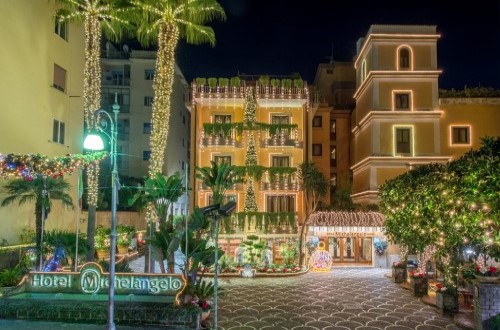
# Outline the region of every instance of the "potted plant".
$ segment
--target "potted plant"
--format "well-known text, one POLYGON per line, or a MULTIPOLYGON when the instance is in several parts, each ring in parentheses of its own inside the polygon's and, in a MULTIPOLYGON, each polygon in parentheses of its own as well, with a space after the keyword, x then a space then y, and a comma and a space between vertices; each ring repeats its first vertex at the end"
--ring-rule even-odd
POLYGON ((496 267, 489 265, 491 266, 482 266, 476 265, 475 270, 476 270, 474 275, 479 282, 491 283, 496 282, 499 278, 500 274, 497 269, 496 267))
POLYGON ((438 283, 436 286, 436 304, 441 314, 446 314, 457 313, 459 310, 458 306, 458 302, 457 289, 451 285, 438 283))
POLYGON ((117 234, 117 243, 118 253, 121 254, 126 254, 128 253, 128 249, 131 243, 132 237, 135 232, 135 227, 133 226, 120 225, 122 224, 116 226, 117 234))
POLYGON ((21 264, 19 264, 12 268, 6 268, 0 271, 0 296, 6 291, 10 288, 16 286, 21 280, 23 276, 27 271, 21 264))
POLYGON ((241 82, 239 77, 232 77, 230 80, 231 87, 236 88, 240 88, 241 82))
POLYGON ((97 255, 97 257, 99 260, 107 258, 109 256, 110 246, 110 235, 111 231, 110 228, 105 228, 101 225, 100 225, 96 228, 95 239, 95 248, 97 255))
POLYGON ((197 305, 201 308, 202 312, 201 319, 203 321, 209 317, 212 303, 211 299, 214 295, 214 287, 212 282, 207 282, 202 280, 198 281, 194 287, 194 293, 198 300, 195 299, 197 305))
POLYGON ((206 78, 198 77, 195 80, 196 84, 200 86, 204 86, 206 82, 206 78))
POLYGON ((420 297, 426 295, 427 295, 428 289, 428 281, 426 275, 422 272, 414 271, 410 273, 410 285, 412 292, 415 297, 420 297))
POLYGON ((406 275, 406 263, 402 262, 394 262, 392 266, 392 278, 395 283, 402 283, 405 281, 406 275))

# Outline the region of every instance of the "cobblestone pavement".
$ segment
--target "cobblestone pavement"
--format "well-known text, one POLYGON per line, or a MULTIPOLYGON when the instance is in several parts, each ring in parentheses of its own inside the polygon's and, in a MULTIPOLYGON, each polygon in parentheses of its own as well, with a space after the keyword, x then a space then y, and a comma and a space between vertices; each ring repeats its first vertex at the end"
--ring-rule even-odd
POLYGON ((224 292, 219 304, 218 323, 219 329, 248 330, 259 329, 280 330, 284 329, 303 330, 310 329, 337 330, 395 330, 416 329, 421 330, 444 329, 458 329, 450 318, 440 315, 435 308, 424 304, 411 295, 410 291, 403 289, 384 276, 388 269, 366 268, 334 268, 332 272, 318 273, 313 272, 300 276, 273 278, 245 279, 240 278, 219 280, 224 292))

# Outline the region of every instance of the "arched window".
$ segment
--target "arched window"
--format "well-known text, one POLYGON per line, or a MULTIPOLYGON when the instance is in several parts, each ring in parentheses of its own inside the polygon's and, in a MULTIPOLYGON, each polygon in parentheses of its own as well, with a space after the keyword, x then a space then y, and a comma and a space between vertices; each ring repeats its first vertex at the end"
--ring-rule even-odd
POLYGON ((407 47, 403 47, 399 48, 399 55, 398 53, 399 59, 399 69, 402 70, 410 70, 411 68, 411 56, 410 49, 407 47))
POLYGON ((367 75, 366 62, 366 60, 363 60, 361 66, 361 82, 362 82, 366 79, 367 75))

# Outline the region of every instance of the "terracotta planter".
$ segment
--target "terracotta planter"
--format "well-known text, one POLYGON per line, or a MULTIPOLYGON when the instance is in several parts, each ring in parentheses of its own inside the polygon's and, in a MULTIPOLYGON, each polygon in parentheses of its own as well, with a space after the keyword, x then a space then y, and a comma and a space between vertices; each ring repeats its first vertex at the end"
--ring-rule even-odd
POLYGON ((443 294, 437 291, 436 296, 436 305, 438 308, 441 314, 449 314, 458 313, 459 309, 458 304, 458 299, 456 296, 449 294, 443 294))
POLYGON ((392 268, 392 280, 396 283, 402 283, 405 281, 406 277, 406 269, 404 268, 392 268))
POLYGON ((427 295, 428 289, 428 282, 427 278, 411 278, 410 280, 410 284, 411 290, 414 296, 417 297, 421 297, 425 295, 427 295))

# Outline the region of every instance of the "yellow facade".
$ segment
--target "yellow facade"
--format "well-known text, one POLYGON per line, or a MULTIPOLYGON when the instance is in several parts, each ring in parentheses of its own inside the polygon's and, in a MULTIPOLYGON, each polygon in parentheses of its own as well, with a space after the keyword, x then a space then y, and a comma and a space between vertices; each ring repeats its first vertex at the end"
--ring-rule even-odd
POLYGON ((355 64, 357 74, 356 109, 353 115, 353 139, 354 157, 351 168, 353 172, 353 202, 361 204, 378 203, 378 186, 419 164, 435 162, 447 162, 458 157, 472 148, 480 148, 480 138, 486 135, 499 136, 500 104, 499 99, 489 98, 465 99, 439 98, 438 87, 438 78, 441 72, 437 67, 437 55, 436 44, 439 37, 434 26, 405 26, 373 25, 368 32, 367 36, 358 42, 358 53, 355 64))
MULTIPOLYGON (((21 0, 13 2, 0 1, 0 31, 4 46, 0 54, 1 71, 0 88, 0 107, 2 115, 0 122, 0 154, 17 153, 23 154, 40 153, 51 157, 82 152, 83 134, 83 105, 82 96, 84 55, 83 48, 84 38, 83 29, 79 26, 70 24, 65 31, 66 40, 56 33, 54 15, 56 8, 53 2, 41 0, 21 0), (56 119, 58 123, 64 123, 64 133, 58 130, 54 142, 54 128, 56 119), (59 140, 59 136, 64 136, 64 140, 59 140), (56 71, 61 74, 55 78, 56 71)), ((0 240, 4 239, 11 243, 16 243, 22 228, 26 227, 35 228, 34 204, 29 204, 22 207, 15 205, 0 208, 0 240)), ((62 209, 56 200, 46 223, 47 229, 69 229, 74 230, 76 221, 80 218, 80 209, 70 210, 62 209)), ((73 188, 70 195, 76 200, 77 175, 67 177, 73 188)), ((5 193, 0 193, 0 201, 6 197, 5 193)), ((0 183, 3 187, 5 181, 0 183)))
MULTIPOLYGON (((307 87, 286 89, 257 86, 247 86, 234 88, 201 86, 193 85, 193 101, 191 115, 191 156, 192 162, 191 177, 195 177, 195 167, 209 167, 211 161, 224 161, 236 166, 244 166, 249 138, 253 134, 259 166, 267 168, 284 167, 296 167, 305 161, 305 149, 308 102, 307 87), (225 123, 243 123, 247 93, 252 94, 256 103, 256 122, 267 124, 285 123, 295 126, 274 135, 267 129, 237 131, 234 125, 228 133, 205 131, 204 124, 225 123)), ((297 173, 274 178, 270 177, 269 172, 265 172, 260 182, 253 182, 258 212, 281 214, 286 213, 294 213, 295 218, 294 225, 283 224, 283 218, 280 225, 273 224, 266 230, 256 225, 256 218, 249 218, 238 214, 244 211, 245 197, 249 182, 248 177, 245 183, 238 184, 226 191, 227 200, 234 200, 238 204, 230 219, 231 229, 222 228, 221 243, 228 255, 233 255, 235 249, 248 234, 256 234, 263 238, 274 240, 277 245, 280 239, 296 238, 297 227, 304 219, 304 201, 297 173), (245 221, 244 227, 240 226, 241 221, 245 221), (276 209, 277 204, 281 205, 276 209)), ((211 204, 211 190, 201 184, 200 179, 195 179, 193 186, 193 206, 203 207, 211 204)))

